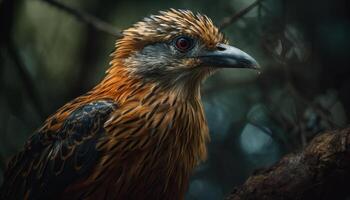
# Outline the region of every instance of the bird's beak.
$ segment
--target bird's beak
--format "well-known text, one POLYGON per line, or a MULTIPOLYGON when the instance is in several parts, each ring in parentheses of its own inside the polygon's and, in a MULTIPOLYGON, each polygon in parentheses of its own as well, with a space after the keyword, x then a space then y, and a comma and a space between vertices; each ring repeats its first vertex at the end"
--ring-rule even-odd
POLYGON ((260 69, 259 65, 256 60, 246 53, 239 49, 225 44, 218 44, 216 50, 208 51, 204 52, 200 55, 198 57, 202 66, 220 68, 246 68, 259 70, 260 69))

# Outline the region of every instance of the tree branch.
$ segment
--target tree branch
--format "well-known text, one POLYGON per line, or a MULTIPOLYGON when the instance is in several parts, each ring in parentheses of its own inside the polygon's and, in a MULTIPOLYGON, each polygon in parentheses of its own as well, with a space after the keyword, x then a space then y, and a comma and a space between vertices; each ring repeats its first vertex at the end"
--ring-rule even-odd
MULTIPOLYGON (((73 16, 78 20, 85 23, 90 26, 102 32, 118 37, 118 38, 122 36, 121 31, 117 29, 111 25, 85 12, 72 7, 62 2, 60 2, 56 0, 40 0, 47 3, 73 16)), ((262 0, 256 0, 255 2, 231 16, 225 17, 219 25, 219 29, 223 29, 225 28, 229 25, 233 23, 246 14, 259 4, 262 0)))
POLYGON ((99 31, 118 37, 118 38, 122 36, 121 31, 116 28, 113 26, 95 17, 85 12, 72 7, 62 2, 61 2, 54 0, 40 0, 47 3, 73 16, 78 20, 85 23, 90 26, 99 31))
POLYGON ((7 43, 7 51, 15 66, 17 70, 19 76, 22 81, 25 88, 25 91, 27 91, 28 95, 40 117, 43 118, 45 115, 39 96, 39 93, 35 84, 27 70, 25 64, 22 60, 21 56, 20 56, 16 47, 14 43, 10 37, 7 43))
POLYGON ((236 13, 230 16, 223 18, 222 22, 220 23, 219 24, 219 29, 221 30, 225 28, 231 24, 235 22, 246 14, 258 5, 263 0, 257 0, 245 8, 242 9, 236 13))
POLYGON ((297 199, 303 200, 310 199, 344 199, 350 196, 349 188, 350 172, 350 127, 346 129, 326 132, 314 138, 311 142, 302 152, 285 156, 281 161, 268 169, 260 171, 253 175, 241 186, 237 187, 226 200, 248 200, 252 199, 267 200, 278 200, 282 199, 286 200, 297 199))

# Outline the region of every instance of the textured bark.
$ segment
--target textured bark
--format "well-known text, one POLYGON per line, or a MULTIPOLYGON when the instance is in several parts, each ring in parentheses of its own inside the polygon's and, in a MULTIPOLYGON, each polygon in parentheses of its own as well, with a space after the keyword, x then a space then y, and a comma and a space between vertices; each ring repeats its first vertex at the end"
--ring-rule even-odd
POLYGON ((265 170, 258 171, 253 175, 242 185, 234 189, 234 190, 227 199, 232 200, 267 199, 269 200, 310 199, 345 199, 350 196, 350 128, 345 128, 347 129, 326 132, 314 138, 311 142, 302 152, 285 156, 280 162, 265 170))

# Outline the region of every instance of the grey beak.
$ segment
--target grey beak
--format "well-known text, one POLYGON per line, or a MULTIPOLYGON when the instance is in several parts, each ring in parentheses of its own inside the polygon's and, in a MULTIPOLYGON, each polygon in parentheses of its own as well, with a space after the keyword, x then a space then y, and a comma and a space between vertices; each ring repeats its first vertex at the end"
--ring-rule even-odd
POLYGON ((260 69, 259 65, 256 60, 246 53, 239 49, 225 44, 219 44, 218 46, 217 44, 217 49, 213 51, 207 51, 198 56, 200 57, 199 58, 202 66, 212 67, 223 68, 246 68, 259 70, 260 69))

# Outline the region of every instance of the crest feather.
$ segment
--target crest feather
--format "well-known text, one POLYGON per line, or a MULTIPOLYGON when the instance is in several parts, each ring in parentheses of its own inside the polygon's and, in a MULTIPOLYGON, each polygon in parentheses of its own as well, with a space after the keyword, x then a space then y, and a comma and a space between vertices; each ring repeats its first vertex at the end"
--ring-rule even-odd
POLYGON ((187 35, 201 40, 205 44, 207 48, 215 48, 217 43, 227 43, 227 42, 223 35, 213 23, 211 19, 206 16, 199 13, 195 14, 189 10, 173 9, 172 8, 166 11, 161 11, 156 15, 151 15, 136 23, 131 27, 123 31, 123 36, 116 44, 116 52, 113 54, 118 58, 125 58, 131 53, 140 49, 150 43, 167 41, 179 35, 187 35))

